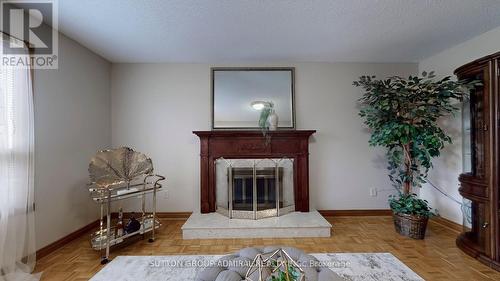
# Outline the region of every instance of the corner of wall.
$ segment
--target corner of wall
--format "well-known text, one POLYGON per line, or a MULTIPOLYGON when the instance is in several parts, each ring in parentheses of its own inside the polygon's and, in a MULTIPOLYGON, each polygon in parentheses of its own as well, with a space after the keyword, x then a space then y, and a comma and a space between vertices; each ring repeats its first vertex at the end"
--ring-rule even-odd
POLYGON ((59 34, 59 68, 54 70, 36 70, 33 82, 34 91, 35 119, 35 198, 37 206, 35 225, 37 250, 92 222, 98 217, 97 208, 90 198, 88 192, 85 188, 88 178, 87 166, 90 159, 97 150, 108 148, 111 143, 111 115, 110 111, 111 101, 110 93, 111 89, 110 81, 111 63, 66 36, 59 34))

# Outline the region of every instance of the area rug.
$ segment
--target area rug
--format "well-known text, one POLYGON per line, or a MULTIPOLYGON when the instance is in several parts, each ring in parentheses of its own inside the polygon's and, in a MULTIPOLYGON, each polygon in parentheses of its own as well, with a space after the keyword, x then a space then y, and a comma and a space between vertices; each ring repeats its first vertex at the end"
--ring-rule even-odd
MULTIPOLYGON (((155 281, 160 280, 165 281, 194 280, 197 274, 204 268, 215 264, 222 255, 177 255, 175 256, 119 256, 115 258, 91 279, 91 281, 107 281, 111 280, 130 281, 140 280, 147 281, 155 281)), ((424 280, 393 255, 389 253, 320 253, 318 254, 310 254, 317 258, 323 266, 326 266, 346 280, 353 281, 409 281, 424 280)))

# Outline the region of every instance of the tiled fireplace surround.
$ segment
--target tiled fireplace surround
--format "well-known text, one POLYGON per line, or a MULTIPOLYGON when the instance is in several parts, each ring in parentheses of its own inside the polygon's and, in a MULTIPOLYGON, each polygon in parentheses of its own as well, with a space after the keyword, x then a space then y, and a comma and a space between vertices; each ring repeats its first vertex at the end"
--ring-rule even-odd
MULTIPOLYGON (((193 131, 200 139, 200 204, 201 214, 193 214, 182 227, 184 239, 209 238, 278 237, 329 237, 331 225, 316 211, 309 209, 309 138, 314 134, 316 130, 281 130, 269 132, 268 142, 263 136, 261 131, 254 130, 215 130, 211 131, 193 131), (267 172, 274 170, 280 179, 285 169, 269 169, 273 162, 278 163, 281 159, 288 161, 289 177, 293 187, 292 200, 288 198, 289 203, 279 202, 280 206, 285 214, 274 214, 270 217, 258 219, 269 215, 249 217, 250 219, 229 218, 230 214, 221 215, 226 211, 217 200, 217 181, 218 165, 221 161, 234 163, 241 161, 249 164, 267 166, 267 172)), ((255 198, 253 207, 256 211, 259 201, 255 198)), ((227 164, 221 168, 227 171, 237 171, 237 169, 227 169, 227 164)), ((257 188, 258 184, 254 184, 254 192, 258 192, 257 188)), ((269 191, 266 196, 266 203, 269 196, 269 191)))

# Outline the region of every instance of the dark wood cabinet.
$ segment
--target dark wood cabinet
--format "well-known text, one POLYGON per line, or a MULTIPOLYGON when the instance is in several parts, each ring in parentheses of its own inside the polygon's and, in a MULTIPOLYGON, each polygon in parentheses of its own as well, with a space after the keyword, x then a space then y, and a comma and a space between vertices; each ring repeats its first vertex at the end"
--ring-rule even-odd
POLYGON ((500 52, 469 63, 457 69, 455 73, 459 79, 480 80, 482 84, 471 91, 469 100, 464 102, 463 113, 463 145, 464 173, 459 176, 460 185, 459 192, 464 198, 464 230, 457 239, 457 246, 470 255, 495 269, 500 271, 500 264, 499 199, 500 146, 500 137, 499 133, 500 119, 500 102, 499 83, 500 71, 499 66, 500 52))

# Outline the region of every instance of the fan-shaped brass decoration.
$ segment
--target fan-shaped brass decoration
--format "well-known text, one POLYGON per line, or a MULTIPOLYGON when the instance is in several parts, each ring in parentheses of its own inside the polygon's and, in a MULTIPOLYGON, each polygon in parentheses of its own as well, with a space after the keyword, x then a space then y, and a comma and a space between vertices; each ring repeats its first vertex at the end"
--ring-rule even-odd
POLYGON ((106 150, 98 152, 91 160, 89 167, 89 173, 91 181, 101 188, 109 188, 110 186, 131 181, 142 175, 152 174, 153 170, 152 160, 145 155, 139 152, 137 152, 127 147, 122 147, 116 149, 106 150))

